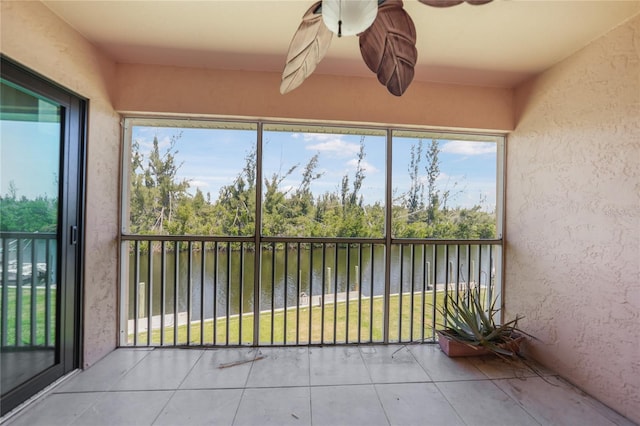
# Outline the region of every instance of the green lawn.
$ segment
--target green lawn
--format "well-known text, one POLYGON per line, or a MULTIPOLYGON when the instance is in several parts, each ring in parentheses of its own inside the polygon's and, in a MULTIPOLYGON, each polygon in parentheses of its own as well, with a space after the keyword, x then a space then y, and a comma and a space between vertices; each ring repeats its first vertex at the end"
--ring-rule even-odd
MULTIPOLYGON (((32 290, 30 285, 24 285, 21 290, 21 341, 23 345, 40 346, 45 345, 45 317, 46 289, 42 287, 37 287, 35 292, 36 342, 31 342, 31 332, 32 316, 31 307, 33 302, 32 297, 32 290)), ((17 330, 16 327, 16 318, 17 298, 18 292, 16 287, 12 286, 7 289, 7 299, 8 317, 6 318, 7 324, 7 346, 12 346, 16 345, 17 330)), ((55 341, 55 325, 56 287, 50 289, 51 299, 51 341, 55 341)), ((4 317, 0 319, 0 325, 5 319, 4 317)))
MULTIPOLYGON (((309 329, 311 329, 310 343, 334 343, 334 304, 325 304, 324 323, 322 319, 322 308, 316 306, 311 308, 311 327, 309 327, 309 308, 289 309, 286 313, 286 332, 285 328, 285 312, 281 310, 273 313, 273 321, 271 313, 260 313, 260 334, 259 343, 264 344, 296 344, 296 330, 299 330, 298 343, 303 344, 309 343, 309 329), (273 335, 271 331, 273 322, 273 335)), ((379 342, 383 340, 383 297, 362 299, 361 308, 357 300, 349 302, 349 318, 347 322, 347 302, 338 302, 335 323, 335 342, 340 343, 350 342, 357 342, 360 331, 360 342, 379 342), (373 323, 370 322, 370 312, 373 308, 373 323)), ((427 291, 424 298, 424 321, 422 321, 422 307, 423 301, 421 293, 415 293, 413 300, 413 330, 410 330, 411 306, 411 294, 402 295, 402 315, 400 316, 400 296, 395 294, 390 297, 390 341, 398 341, 421 340, 424 327, 424 338, 429 339, 432 335, 433 301, 434 297, 432 291, 427 291), (399 327, 400 320, 402 325, 401 332, 399 327)), ((229 344, 253 344, 253 313, 242 316, 242 336, 239 340, 240 320, 238 316, 230 317, 228 325, 226 318, 205 321, 203 331, 199 322, 191 324, 189 343, 197 345, 202 344, 227 344, 227 326, 229 344), (201 330, 205 340, 201 342, 201 330), (214 324, 216 337, 214 343, 214 324)), ((177 327, 177 344, 182 345, 187 344, 187 324, 177 327)), ((166 327, 163 344, 172 345, 174 338, 174 327, 166 327)), ((160 345, 160 330, 156 329, 151 332, 151 345, 160 345)), ((147 331, 138 333, 138 345, 147 345, 147 331)), ((436 298, 438 304, 442 303, 444 296, 443 292, 438 292, 436 298)), ((133 345, 133 335, 129 335, 129 343, 133 345)))

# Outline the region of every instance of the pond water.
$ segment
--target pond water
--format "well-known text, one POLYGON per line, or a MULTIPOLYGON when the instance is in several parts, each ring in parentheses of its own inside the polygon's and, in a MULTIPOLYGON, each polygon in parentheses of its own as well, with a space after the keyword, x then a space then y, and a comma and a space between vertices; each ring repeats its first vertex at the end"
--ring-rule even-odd
MULTIPOLYGON (((177 261, 177 292, 174 284, 176 280, 176 265, 175 250, 166 250, 163 269, 162 253, 156 250, 152 255, 153 272, 149 278, 149 253, 140 253, 139 289, 140 305, 139 317, 146 316, 149 290, 151 286, 153 315, 161 315, 163 271, 165 279, 164 292, 166 314, 173 313, 176 298, 179 312, 187 312, 190 289, 191 291, 191 319, 199 319, 204 309, 204 318, 237 314, 254 312, 254 263, 256 252, 249 248, 227 250, 227 245, 221 245, 217 251, 208 247, 203 256, 198 243, 198 250, 193 250, 190 260, 188 250, 180 250, 177 261), (191 289, 189 285, 189 261, 191 261, 191 289), (204 256, 204 274, 202 266, 204 256)), ((260 310, 276 309, 296 305, 298 294, 318 295, 337 292, 360 291, 363 297, 384 295, 385 269, 384 246, 367 244, 347 246, 325 245, 321 247, 308 248, 291 246, 285 251, 284 244, 278 244, 277 249, 263 248, 261 255, 260 310)), ((390 293, 406 292, 432 288, 433 283, 466 283, 469 275, 472 282, 487 283, 491 256, 497 256, 495 248, 490 256, 491 245, 438 245, 393 245, 391 250, 390 293)), ((135 254, 130 253, 129 318, 134 318, 134 274, 135 254)))

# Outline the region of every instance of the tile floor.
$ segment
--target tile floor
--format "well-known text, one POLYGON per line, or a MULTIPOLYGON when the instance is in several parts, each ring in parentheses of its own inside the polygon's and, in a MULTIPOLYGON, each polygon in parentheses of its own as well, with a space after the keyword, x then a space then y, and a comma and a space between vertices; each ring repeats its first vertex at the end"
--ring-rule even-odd
POLYGON ((8 425, 191 425, 210 424, 233 425, 536 425, 633 425, 629 421, 565 382, 552 373, 528 363, 506 362, 498 358, 449 359, 434 345, 418 345, 200 349, 118 349, 90 368, 64 381, 35 403, 4 421, 8 425))

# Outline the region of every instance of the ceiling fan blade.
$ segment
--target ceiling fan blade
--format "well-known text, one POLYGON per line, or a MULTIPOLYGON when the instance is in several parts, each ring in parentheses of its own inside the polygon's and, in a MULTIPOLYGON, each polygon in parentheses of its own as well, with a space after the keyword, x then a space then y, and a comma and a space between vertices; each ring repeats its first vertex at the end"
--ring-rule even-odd
POLYGON ((317 65, 325 55, 330 45, 333 34, 325 25, 322 20, 322 15, 319 11, 321 7, 321 0, 311 6, 304 15, 300 24, 290 44, 285 67, 283 72, 280 90, 281 94, 285 94, 297 88, 315 69, 317 65))
POLYGON ((464 2, 464 0, 418 0, 422 3, 430 6, 437 7, 447 7, 454 6, 460 4, 464 2))
POLYGON ((461 4, 461 3, 465 2, 472 5, 481 5, 489 3, 494 0, 418 0, 423 4, 435 7, 449 7, 461 4))
POLYGON ((481 5, 489 3, 493 1, 494 0, 465 0, 468 4, 475 5, 481 5))
POLYGON ((363 59, 369 69, 376 73, 379 81, 386 86, 389 92, 396 96, 400 96, 406 91, 414 76, 414 68, 417 60, 416 37, 415 27, 412 20, 403 8, 403 2, 399 0, 387 0, 379 8, 377 17, 373 24, 359 36, 360 49, 363 59))

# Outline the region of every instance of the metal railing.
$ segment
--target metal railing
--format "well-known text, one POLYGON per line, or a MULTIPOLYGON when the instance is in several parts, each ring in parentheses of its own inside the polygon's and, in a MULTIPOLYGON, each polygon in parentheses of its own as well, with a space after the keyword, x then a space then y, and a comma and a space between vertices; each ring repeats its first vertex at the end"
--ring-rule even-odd
POLYGON ((501 297, 501 240, 464 241, 392 240, 388 248, 383 239, 262 238, 257 251, 254 238, 124 235, 122 243, 121 345, 143 346, 314 345, 320 344, 434 341, 436 327, 443 322, 439 308, 444 302, 446 292, 473 286, 486 289, 483 293, 488 300, 501 297))
POLYGON ((56 282, 57 273, 56 268, 56 234, 13 232, 1 232, 0 237, 0 291, 1 297, 0 308, 1 348, 20 347, 55 347, 55 324, 57 287, 56 282))

